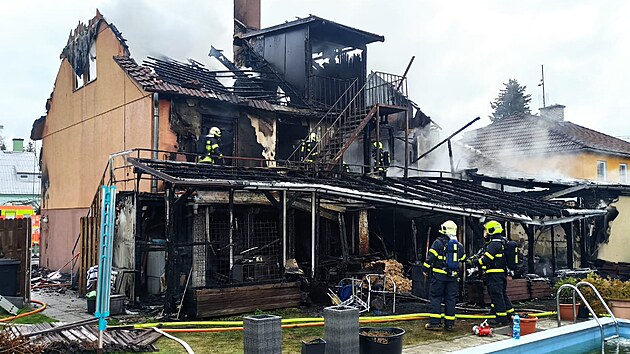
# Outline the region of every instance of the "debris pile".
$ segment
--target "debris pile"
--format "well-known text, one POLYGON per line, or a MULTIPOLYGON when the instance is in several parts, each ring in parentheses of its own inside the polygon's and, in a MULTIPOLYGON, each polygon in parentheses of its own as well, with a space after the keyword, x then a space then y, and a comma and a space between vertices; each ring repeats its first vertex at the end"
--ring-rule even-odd
MULTIPOLYGON (((24 326, 14 326, 8 327, 0 338, 4 341, 10 340, 28 344, 28 348, 40 348, 40 351, 27 351, 23 353, 81 353, 94 352, 98 346, 98 330, 92 325, 94 319, 69 324, 57 323, 46 323, 24 326)), ((104 334, 104 348, 106 352, 129 351, 137 352, 142 351, 158 351, 153 344, 163 335, 153 330, 140 331, 124 330, 106 330, 104 334)), ((22 353, 22 351, 13 351, 17 353, 22 353)))
MULTIPOLYGON (((368 267, 372 267, 379 266, 384 267, 384 274, 396 284, 396 288, 397 292, 402 293, 410 293, 412 289, 412 281, 406 277, 405 278, 404 272, 403 265, 395 260, 379 260, 368 263, 368 267)), ((393 291, 391 282, 387 281, 385 285, 385 290, 389 291, 393 291)))
POLYGON ((11 353, 34 354, 38 354, 44 352, 44 346, 31 343, 28 338, 20 335, 13 335, 8 326, 0 330, 0 353, 11 353))

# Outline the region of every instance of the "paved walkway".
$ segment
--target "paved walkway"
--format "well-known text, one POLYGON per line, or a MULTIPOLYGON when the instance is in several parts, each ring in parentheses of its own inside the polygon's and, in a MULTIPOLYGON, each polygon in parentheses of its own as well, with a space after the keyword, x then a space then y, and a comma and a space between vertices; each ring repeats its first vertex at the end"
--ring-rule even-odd
MULTIPOLYGON (((494 336, 479 337, 473 334, 467 335, 446 341, 438 341, 425 344, 417 345, 404 348, 403 353, 408 354, 442 353, 447 353, 481 345, 497 341, 511 339, 510 326, 496 329, 494 336)), ((557 323, 555 317, 548 317, 546 318, 540 318, 537 322, 537 331, 539 331, 551 328, 557 328, 557 323)), ((563 325, 573 323, 563 321, 563 325)))
POLYGON ((37 291, 33 291, 31 295, 32 299, 42 301, 46 303, 48 307, 41 313, 56 320, 61 322, 68 323, 93 318, 93 315, 87 314, 87 304, 85 298, 79 298, 77 292, 69 290, 62 294, 55 291, 45 290, 41 290, 37 291))

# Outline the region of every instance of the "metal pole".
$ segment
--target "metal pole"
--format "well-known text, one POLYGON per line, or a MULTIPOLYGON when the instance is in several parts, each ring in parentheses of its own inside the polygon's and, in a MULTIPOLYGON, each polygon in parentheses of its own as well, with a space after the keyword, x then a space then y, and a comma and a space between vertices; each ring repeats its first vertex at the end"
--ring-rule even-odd
POLYGON ((315 277, 315 257, 316 235, 316 193, 314 190, 311 194, 311 275, 314 280, 315 277))
POLYGON ((396 89, 398 91, 405 80, 405 79, 412 64, 415 59, 415 56, 412 56, 408 65, 405 70, 403 75, 396 89))
POLYGON ((471 121, 461 128, 452 134, 423 154, 421 155, 412 162, 414 163, 416 162, 427 155, 431 152, 433 151, 443 144, 448 141, 456 135, 477 121, 480 120, 480 117, 477 117, 471 121))
POLYGON ((234 259, 233 236, 234 220, 234 215, 233 211, 234 205, 234 190, 230 188, 229 193, 229 263, 230 275, 233 269, 234 259))
POLYGON ((551 243, 552 263, 552 273, 555 277, 556 265, 556 259, 555 240, 555 234, 554 225, 551 225, 550 233, 551 237, 551 243))
POLYGON ((541 83, 543 94, 543 107, 546 107, 545 93, 545 89, 544 72, 544 65, 541 64, 541 77, 542 75, 541 83))
POLYGON ((284 190, 281 192, 282 204, 282 227, 283 259, 283 266, 286 266, 287 252, 287 192, 288 191, 284 190))
MULTIPOLYGON (((405 153, 404 174, 404 178, 408 178, 409 157, 409 140, 408 142, 409 136, 409 110, 408 108, 405 112, 405 150, 404 148, 405 153)), ((413 59, 415 56, 411 58, 413 62, 413 59)))

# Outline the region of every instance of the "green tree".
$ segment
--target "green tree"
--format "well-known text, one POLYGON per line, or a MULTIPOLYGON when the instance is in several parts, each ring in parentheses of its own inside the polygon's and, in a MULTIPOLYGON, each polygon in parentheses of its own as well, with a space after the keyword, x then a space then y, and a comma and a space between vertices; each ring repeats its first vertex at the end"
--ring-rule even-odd
POLYGON ((508 83, 504 83, 504 88, 500 91, 498 96, 495 101, 490 103, 492 109, 494 110, 491 116, 489 116, 492 122, 496 121, 509 116, 529 114, 530 112, 529 104, 531 100, 531 95, 525 93, 526 86, 521 86, 516 79, 509 79, 508 83))

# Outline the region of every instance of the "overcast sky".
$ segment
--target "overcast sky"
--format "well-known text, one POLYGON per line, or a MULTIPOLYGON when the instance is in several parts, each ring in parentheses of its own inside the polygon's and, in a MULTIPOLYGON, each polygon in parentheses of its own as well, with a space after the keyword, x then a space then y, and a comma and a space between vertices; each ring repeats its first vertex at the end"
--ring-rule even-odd
MULTIPOLYGON (((628 96, 630 47, 630 1, 580 0, 475 1, 361 0, 262 0, 262 26, 267 27, 311 14, 385 36, 385 42, 368 46, 368 69, 402 74, 412 56, 417 56, 408 75, 410 97, 449 134, 478 115, 484 119, 471 128, 489 124, 490 104, 508 79, 516 78, 532 97, 531 108, 535 114, 542 105, 541 64, 545 67, 547 105, 557 103, 567 106, 564 119, 617 137, 630 137, 628 96)), ((206 58, 211 44, 224 50, 231 59, 232 1, 99 0, 45 1, 22 0, 1 3, 0 8, 0 124, 8 144, 13 136, 28 139, 33 121, 45 113, 45 102, 51 93, 60 62, 59 55, 67 41, 70 30, 92 18, 97 7, 108 21, 114 23, 128 41, 132 56, 139 62, 145 54, 164 55, 181 60, 192 58, 210 66, 217 65, 206 58)))

